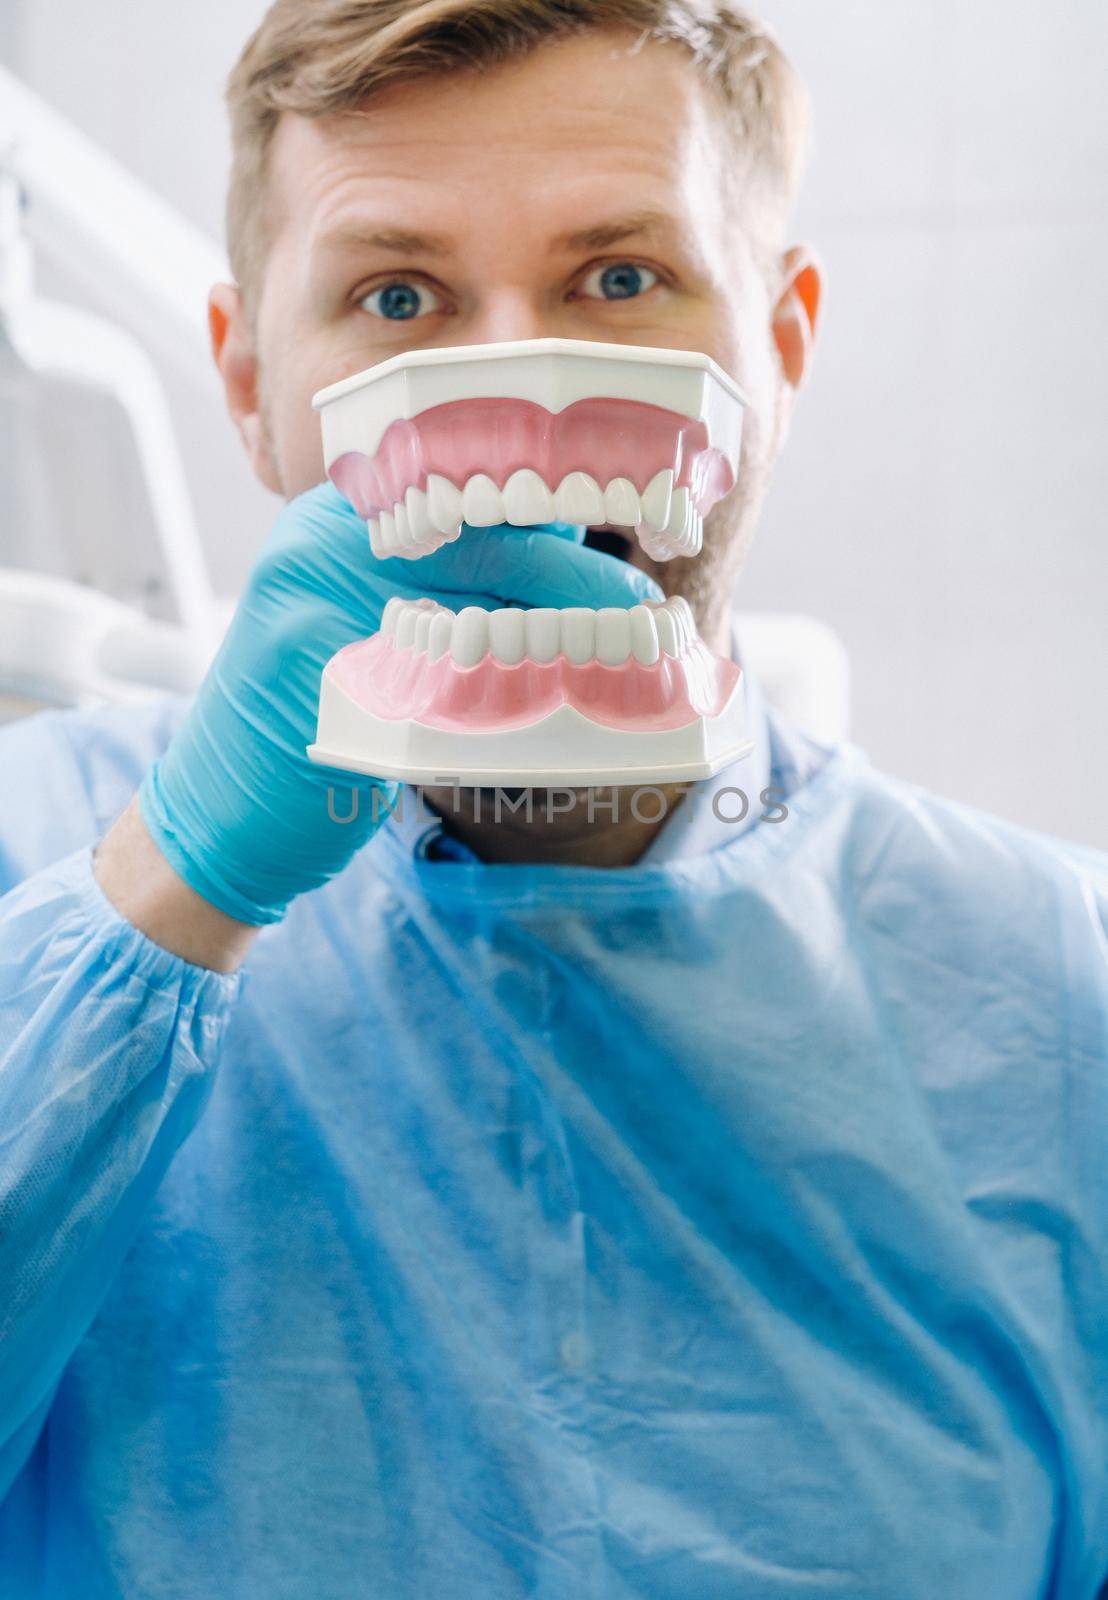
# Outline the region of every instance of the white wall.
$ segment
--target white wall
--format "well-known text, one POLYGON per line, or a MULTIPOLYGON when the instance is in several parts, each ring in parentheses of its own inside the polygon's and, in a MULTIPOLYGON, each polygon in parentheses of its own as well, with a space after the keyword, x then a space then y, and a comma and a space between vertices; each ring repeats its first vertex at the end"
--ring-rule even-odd
POLYGON ((1108 845, 1108 517, 1108 298, 1104 266, 1108 243, 1108 10, 1096 0, 834 0, 767 0, 764 7, 811 86, 817 135, 798 231, 818 244, 829 268, 830 292, 818 365, 740 590, 743 604, 790 603, 825 616, 843 632, 853 658, 856 736, 886 768, 1029 825, 1108 845))
MULTIPOLYGON (((823 252, 831 280, 821 351, 738 595, 743 607, 808 611, 829 620, 845 638, 854 664, 855 736, 879 766, 1034 827, 1108 846, 1108 760, 1103 699, 1108 678, 1108 504, 1105 256, 1108 230, 1108 6, 1089 0, 764 0, 763 8, 813 88, 816 146, 796 229, 823 252)), ((135 0, 6 0, 0 11, 0 57, 195 220, 218 237, 226 159, 221 80, 263 7, 254 0, 200 0, 171 9, 135 0)), ((230 448, 214 472, 210 447, 193 471, 221 582, 236 582, 264 530, 271 503, 249 492, 230 448), (242 509, 230 534, 221 513, 228 497, 242 509)))

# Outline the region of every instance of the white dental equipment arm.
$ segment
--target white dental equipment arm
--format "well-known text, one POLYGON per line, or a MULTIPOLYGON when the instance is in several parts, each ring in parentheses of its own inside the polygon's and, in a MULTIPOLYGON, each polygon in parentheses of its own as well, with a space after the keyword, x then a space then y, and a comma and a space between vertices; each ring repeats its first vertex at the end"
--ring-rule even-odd
MULTIPOLYGON (((186 342, 202 349, 205 291, 217 272, 218 251, 198 249, 195 232, 8 72, 0 67, 0 348, 34 379, 63 381, 115 402, 129 426, 147 498, 173 623, 159 622, 81 582, 0 564, 0 691, 9 703, 81 704, 136 699, 163 688, 195 689, 216 641, 218 618, 166 397, 154 365, 138 341, 104 318, 42 297, 35 291, 32 246, 23 220, 27 194, 52 229, 104 258, 135 277, 187 331, 186 342)), ((8 502, 19 484, 7 482, 8 502)))

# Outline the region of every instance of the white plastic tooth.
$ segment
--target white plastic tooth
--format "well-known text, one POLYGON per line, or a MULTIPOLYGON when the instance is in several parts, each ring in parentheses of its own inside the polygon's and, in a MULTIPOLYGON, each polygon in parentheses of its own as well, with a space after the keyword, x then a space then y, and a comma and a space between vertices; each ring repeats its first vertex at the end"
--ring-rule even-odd
POLYGON ((430 631, 435 615, 435 608, 425 608, 417 615, 412 643, 413 650, 417 652, 426 650, 428 643, 430 631))
POLYGON ((559 520, 578 525, 600 524, 607 520, 603 493, 597 481, 587 474, 575 471, 565 476, 556 490, 554 498, 556 515, 559 520))
POLYGON ((660 531, 666 527, 669 518, 673 493, 674 473, 673 469, 666 469, 654 474, 643 493, 641 505, 643 522, 654 531, 660 531))
POLYGON ((527 655, 537 662, 544 663, 553 662, 561 648, 560 612, 554 608, 532 608, 525 613, 525 631, 527 655))
POLYGON ((622 665, 631 652, 631 626, 627 609, 610 607, 597 610, 595 626, 596 655, 603 664, 614 666, 622 665))
POLYGON ((489 647, 498 661, 506 665, 517 665, 525 656, 525 613, 523 609, 515 607, 496 608, 488 617, 489 647))
POLYGON ((684 595, 670 595, 669 600, 669 610, 680 618, 680 629, 685 639, 685 651, 697 639, 697 619, 692 613, 692 608, 685 599, 684 595))
POLYGON ((420 612, 420 608, 411 602, 406 602, 398 617, 394 638, 394 646, 399 649, 407 649, 413 644, 417 622, 420 612))
POLYGON ((427 641, 427 653, 430 661, 437 660, 450 649, 453 624, 455 619, 453 613, 443 607, 432 616, 427 641))
POLYGON ((398 502, 394 505, 392 514, 396 532, 397 545, 400 550, 407 551, 412 547, 413 542, 406 509, 403 502, 398 502))
POLYGON ((417 544, 424 544, 433 540, 438 530, 434 526, 428 512, 427 494, 414 485, 410 485, 405 494, 405 508, 412 541, 417 544))
POLYGON ((434 528, 448 536, 457 534, 464 517, 462 492, 450 480, 440 475, 429 474, 427 481, 427 507, 429 518, 434 528))
POLYGON ((595 628, 596 612, 588 608, 571 607, 561 610, 562 650, 572 664, 585 664, 595 657, 595 628))
POLYGON ((389 528, 387 528, 387 541, 389 541, 389 555, 399 555, 407 560, 411 553, 411 545, 408 539, 407 521, 403 516, 399 523, 394 519, 398 509, 403 513, 403 506, 394 506, 389 514, 389 528))
POLYGON ((371 551, 375 558, 380 559, 386 558, 388 553, 384 543, 379 518, 372 518, 367 520, 367 526, 371 551))
POLYGON ((673 613, 665 604, 654 609, 654 617, 660 649, 666 656, 677 657, 680 653, 681 633, 673 613))
POLYGON ((416 546, 410 532, 407 516, 403 501, 394 504, 389 514, 393 535, 392 553, 409 559, 415 552, 416 546))
POLYGON ((397 533, 397 549, 394 553, 414 562, 423 555, 430 555, 447 541, 447 536, 433 528, 426 538, 417 539, 411 527, 411 520, 407 507, 407 495, 404 500, 392 508, 392 515, 397 533))
POLYGON ((665 610, 672 616, 678 643, 679 653, 684 653, 688 648, 692 639, 692 629, 687 612, 680 602, 680 597, 670 597, 665 604, 665 610))
POLYGON ((688 488, 678 488, 673 491, 670 512, 664 531, 680 543, 684 534, 691 510, 690 494, 688 488))
POLYGON ((672 536, 678 553, 682 556, 689 556, 698 552, 702 541, 702 520, 696 511, 690 497, 684 522, 680 530, 672 536))
POLYGON ((387 601, 383 611, 379 632, 384 635, 394 635, 400 615, 406 603, 401 597, 394 595, 387 601))
POLYGON ((681 617, 684 630, 689 644, 698 637, 698 632, 695 617, 690 604, 683 595, 675 595, 668 598, 667 605, 675 614, 681 617))
POLYGON ((636 605, 629 610, 629 619, 631 648, 637 661, 644 665, 651 666, 658 661, 660 651, 658 633, 653 612, 646 605, 636 605))
POLYGON ((690 521, 686 537, 686 542, 683 554, 690 556, 698 554, 702 548, 703 542, 703 517, 695 511, 691 512, 690 521))
POLYGON ((650 558, 657 561, 668 561, 678 553, 669 535, 662 531, 651 529, 646 523, 640 523, 636 529, 636 536, 640 545, 650 558))
POLYGON ((462 492, 463 515, 466 522, 475 527, 497 526, 505 521, 503 499, 500 491, 489 475, 478 473, 468 479, 462 492))
POLYGON ((459 667, 466 668, 476 666, 487 652, 489 640, 488 612, 477 606, 467 606, 460 611, 454 621, 451 633, 450 649, 453 660, 459 667))
POLYGON ((690 492, 686 487, 673 490, 668 520, 664 528, 655 531, 646 523, 640 525, 637 531, 640 544, 653 560, 666 560, 694 555, 700 550, 702 541, 702 522, 692 505, 690 492))
POLYGON ((531 469, 519 469, 511 475, 505 483, 502 496, 505 522, 519 526, 545 524, 555 519, 554 496, 539 473, 531 469))
POLYGON ((457 540, 462 532, 463 521, 460 517, 458 521, 450 531, 446 533, 436 530, 433 536, 426 544, 420 546, 420 554, 430 553, 457 540))
POLYGON ((609 482, 604 493, 604 520, 615 525, 633 527, 640 521, 641 511, 639 495, 630 479, 618 477, 609 482))
POLYGON ((382 511, 379 518, 381 554, 386 558, 394 556, 398 553, 399 548, 395 520, 392 514, 386 511, 382 511))
POLYGON ((450 541, 450 537, 457 537, 457 533, 449 537, 434 531, 427 539, 420 542, 414 547, 412 554, 416 557, 421 557, 433 553, 450 541))

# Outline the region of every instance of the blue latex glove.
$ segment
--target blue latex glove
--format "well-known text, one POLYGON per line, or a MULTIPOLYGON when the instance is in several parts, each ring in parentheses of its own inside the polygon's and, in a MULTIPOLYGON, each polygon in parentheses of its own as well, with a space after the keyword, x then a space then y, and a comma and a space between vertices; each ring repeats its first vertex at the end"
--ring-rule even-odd
POLYGON ((665 596, 652 580, 621 560, 584 546, 584 528, 561 524, 535 529, 465 527, 459 539, 418 560, 373 557, 364 522, 333 486, 325 482, 285 506, 249 578, 225 639, 178 733, 147 774, 139 791, 139 806, 152 837, 180 876, 206 900, 241 922, 258 925, 280 920, 292 898, 331 879, 384 821, 400 785, 316 765, 305 754, 315 737, 322 669, 339 648, 376 632, 390 597, 428 596, 458 612, 464 606, 625 606, 665 596), (337 822, 329 812, 327 792, 341 782, 343 787, 385 791, 376 807, 360 792, 357 819, 337 822))

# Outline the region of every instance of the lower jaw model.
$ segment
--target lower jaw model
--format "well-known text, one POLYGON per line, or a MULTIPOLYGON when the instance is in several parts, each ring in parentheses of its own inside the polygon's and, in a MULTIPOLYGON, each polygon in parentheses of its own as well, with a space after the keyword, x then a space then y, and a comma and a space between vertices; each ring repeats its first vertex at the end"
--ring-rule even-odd
MULTIPOLYGON (((408 352, 321 391, 312 402, 321 413, 326 472, 366 521, 373 555, 415 560, 464 535, 464 525, 532 527, 559 522, 627 531, 655 561, 699 553, 704 514, 735 485, 745 400, 731 379, 703 353, 554 339, 408 352)), ((741 667, 707 649, 684 598, 601 610, 466 606, 457 614, 433 600, 392 598, 377 634, 339 650, 324 669, 313 761, 340 769, 424 785, 601 786, 707 778, 750 751, 741 667)))

